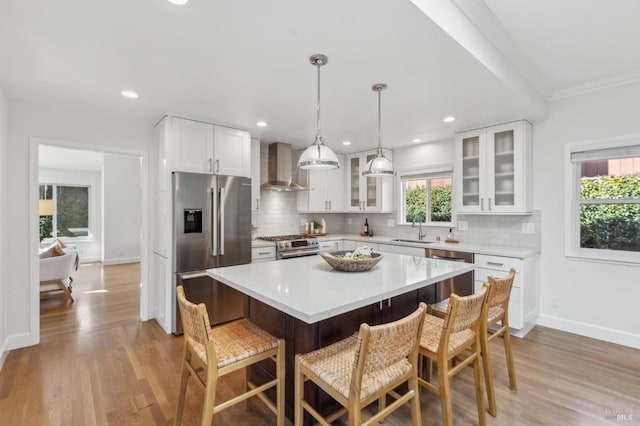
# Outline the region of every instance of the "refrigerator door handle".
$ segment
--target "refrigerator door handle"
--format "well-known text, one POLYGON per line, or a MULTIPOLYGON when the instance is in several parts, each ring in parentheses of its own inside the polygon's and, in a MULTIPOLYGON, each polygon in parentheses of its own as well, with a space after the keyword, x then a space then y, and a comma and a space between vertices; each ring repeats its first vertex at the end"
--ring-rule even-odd
POLYGON ((225 196, 225 191, 224 187, 220 187, 220 223, 219 227, 220 237, 220 247, 219 254, 224 256, 224 244, 225 238, 224 234, 225 224, 225 208, 224 204, 225 196))
POLYGON ((208 276, 206 272, 207 271, 197 271, 197 272, 178 274, 179 280, 179 282, 186 280, 198 278, 207 277, 208 276))
POLYGON ((211 214, 211 238, 212 252, 212 256, 218 256, 218 248, 217 244, 218 238, 218 232, 216 224, 217 222, 218 202, 217 199, 217 192, 216 188, 211 188, 210 192, 211 194, 211 207, 212 205, 211 214))

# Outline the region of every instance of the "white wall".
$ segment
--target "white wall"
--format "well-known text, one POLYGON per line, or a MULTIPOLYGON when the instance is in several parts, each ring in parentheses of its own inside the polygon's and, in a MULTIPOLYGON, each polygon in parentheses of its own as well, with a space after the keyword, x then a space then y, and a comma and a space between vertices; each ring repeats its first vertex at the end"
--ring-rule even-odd
POLYGON ((408 169, 420 167, 424 167, 430 165, 438 165, 449 164, 453 166, 454 156, 454 138, 427 143, 416 144, 393 150, 393 159, 394 167, 398 170, 408 169))
POLYGON ((139 261, 140 256, 141 210, 140 163, 140 158, 129 156, 105 154, 104 158, 103 175, 103 193, 104 219, 103 244, 103 264, 131 263, 139 261))
MULTIPOLYGON (((72 241, 71 244, 77 245, 81 263, 94 262, 102 260, 102 225, 102 173, 76 170, 68 170, 44 168, 39 168, 39 183, 56 184, 85 185, 91 186, 90 201, 90 223, 93 234, 93 239, 89 241, 72 241)), ((60 238, 65 242, 65 238, 60 238)))
MULTIPOLYGON (((30 138, 37 137, 70 142, 81 148, 88 146, 144 151, 146 156, 150 151, 152 136, 152 120, 128 117, 127 112, 97 111, 81 104, 74 108, 64 105, 43 106, 17 101, 10 101, 7 174, 11 177, 11 184, 7 189, 6 199, 10 199, 13 207, 6 212, 7 230, 6 241, 11 241, 11 250, 6 253, 6 264, 11 266, 7 271, 6 281, 13 284, 6 287, 7 305, 7 330, 10 341, 8 345, 11 349, 38 343, 39 330, 38 313, 39 294, 31 294, 35 289, 30 289, 31 274, 37 274, 37 270, 32 270, 31 265, 37 254, 31 252, 33 246, 37 245, 37 241, 30 241, 30 217, 27 213, 30 207, 30 190, 29 186, 30 170, 30 138)), ((147 272, 142 270, 143 280, 147 272)))
POLYGON ((638 302, 640 295, 640 266, 629 266, 589 261, 570 260, 565 257, 563 243, 566 230, 564 224, 564 197, 569 196, 563 192, 564 147, 567 143, 594 140, 640 133, 640 83, 636 83, 555 101, 550 103, 548 118, 544 121, 536 124, 534 130, 534 208, 542 210, 542 249, 540 267, 541 291, 541 309, 540 324, 596 338, 640 348, 640 321, 638 317, 638 302), (552 299, 557 307, 552 307, 552 299))
POLYGON ((0 370, 8 353, 7 340, 7 316, 8 302, 6 296, 6 285, 7 281, 6 274, 7 267, 6 252, 7 241, 6 222, 5 220, 8 200, 6 192, 6 186, 7 176, 6 172, 8 164, 7 156, 8 112, 8 102, 2 89, 0 87, 0 199, 2 202, 0 209, 0 370))

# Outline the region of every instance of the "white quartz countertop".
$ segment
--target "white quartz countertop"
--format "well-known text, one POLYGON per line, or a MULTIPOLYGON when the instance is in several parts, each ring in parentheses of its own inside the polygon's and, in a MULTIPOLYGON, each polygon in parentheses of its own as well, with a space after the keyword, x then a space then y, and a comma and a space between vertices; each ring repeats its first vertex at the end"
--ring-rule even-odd
POLYGON ((320 256, 311 256, 277 261, 254 263, 206 270, 209 276, 245 294, 310 324, 383 300, 406 293, 475 269, 473 264, 388 253, 384 253, 384 257, 372 270, 361 272, 343 272, 332 269, 320 256))
POLYGON ((382 236, 362 237, 357 234, 341 234, 330 234, 321 237, 317 237, 319 241, 326 240, 334 240, 343 239, 361 242, 363 246, 369 243, 388 244, 413 247, 443 249, 480 254, 520 258, 525 258, 539 254, 539 248, 495 245, 480 243, 446 243, 442 241, 427 244, 418 242, 394 241, 393 240, 406 237, 382 236))

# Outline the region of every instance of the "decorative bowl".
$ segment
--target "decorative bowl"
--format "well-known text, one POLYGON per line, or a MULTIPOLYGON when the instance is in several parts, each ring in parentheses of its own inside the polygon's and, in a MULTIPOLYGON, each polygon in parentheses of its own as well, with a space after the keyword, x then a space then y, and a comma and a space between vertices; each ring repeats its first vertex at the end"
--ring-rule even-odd
POLYGON ((343 250, 339 251, 332 251, 320 252, 320 256, 332 267, 337 270, 348 272, 360 272, 369 270, 379 262, 383 257, 381 253, 371 253, 371 258, 363 259, 352 259, 336 258, 335 255, 344 255, 351 252, 350 251, 343 250))

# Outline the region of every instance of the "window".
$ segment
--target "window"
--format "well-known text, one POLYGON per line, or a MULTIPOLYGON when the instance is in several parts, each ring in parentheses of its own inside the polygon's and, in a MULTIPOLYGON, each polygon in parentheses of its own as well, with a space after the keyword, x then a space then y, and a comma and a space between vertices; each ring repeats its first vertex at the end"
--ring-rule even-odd
POLYGON ((615 147, 591 146, 574 146, 568 153, 570 161, 570 183, 569 230, 568 255, 573 256, 610 260, 640 262, 640 140, 636 140, 634 144, 628 142, 615 147))
POLYGON ((43 184, 40 188, 39 206, 40 214, 40 240, 51 237, 58 238, 77 238, 86 239, 91 237, 89 204, 90 186, 57 185, 43 184))
POLYGON ((398 223, 403 224, 422 223, 430 225, 438 225, 449 226, 453 223, 452 216, 452 175, 451 168, 438 169, 411 171, 400 173, 400 203, 398 223))

